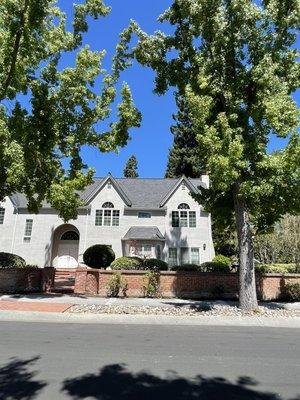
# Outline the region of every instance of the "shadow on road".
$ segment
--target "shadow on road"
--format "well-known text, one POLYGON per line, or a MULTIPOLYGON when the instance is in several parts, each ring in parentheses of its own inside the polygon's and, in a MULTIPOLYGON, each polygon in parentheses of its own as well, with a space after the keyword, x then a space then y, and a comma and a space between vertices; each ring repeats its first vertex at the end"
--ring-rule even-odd
POLYGON ((30 371, 31 367, 39 360, 39 356, 34 358, 23 360, 17 358, 13 358, 5 365, 0 367, 0 400, 30 400, 36 398, 41 390, 47 383, 33 379, 38 372, 34 371, 30 371))
POLYGON ((76 378, 66 380, 63 385, 62 391, 73 399, 79 400, 82 399, 113 400, 153 400, 165 399, 180 400, 211 400, 215 399, 230 400, 283 400, 283 398, 273 393, 267 392, 261 392, 255 389, 258 383, 254 381, 249 377, 240 377, 236 383, 218 377, 210 378, 199 375, 190 380, 179 376, 171 371, 165 379, 145 372, 133 373, 127 370, 125 364, 115 364, 106 366, 100 370, 98 374, 89 374, 76 378))

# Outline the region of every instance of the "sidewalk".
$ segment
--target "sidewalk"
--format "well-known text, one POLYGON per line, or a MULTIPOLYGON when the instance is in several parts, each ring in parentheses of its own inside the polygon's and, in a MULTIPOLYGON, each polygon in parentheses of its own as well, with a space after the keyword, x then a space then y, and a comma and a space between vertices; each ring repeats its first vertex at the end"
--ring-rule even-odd
MULTIPOLYGON (((79 305, 114 305, 131 306, 164 307, 174 307, 187 306, 200 307, 215 304, 233 306, 237 306, 239 302, 231 301, 225 301, 221 300, 217 301, 195 300, 189 300, 173 298, 169 299, 149 298, 108 298, 78 295, 43 294, 29 294, 25 295, 0 295, 0 310, 2 302, 9 303, 35 303, 40 304, 47 303, 47 307, 55 306, 62 303, 64 306, 79 305)), ((283 309, 297 311, 300 313, 300 302, 293 303, 273 302, 262 302, 259 304, 272 309, 283 309)))

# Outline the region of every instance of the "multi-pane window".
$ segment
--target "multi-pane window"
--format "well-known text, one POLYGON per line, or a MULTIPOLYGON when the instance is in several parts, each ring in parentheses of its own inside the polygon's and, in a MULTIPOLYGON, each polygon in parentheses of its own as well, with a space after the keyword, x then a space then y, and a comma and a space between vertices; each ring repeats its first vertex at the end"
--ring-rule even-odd
POLYGON ((113 210, 112 226, 119 226, 120 211, 118 210, 113 210))
POLYGON ((187 227, 188 225, 188 212, 186 211, 181 211, 180 214, 180 227, 187 227))
POLYGON ((176 265, 177 263, 177 248, 169 248, 169 265, 176 265))
POLYGON ((138 214, 138 218, 151 218, 151 213, 149 212, 139 212, 138 214))
POLYGON ((185 203, 181 203, 178 207, 179 210, 182 210, 180 211, 173 211, 172 214, 172 227, 196 227, 196 212, 194 211, 182 211, 184 210, 189 210, 189 205, 185 203))
POLYGON ((3 224, 4 223, 5 209, 6 208, 0 207, 0 224, 3 224))
POLYGON ((190 211, 189 214, 189 227, 196 227, 196 212, 194 211, 190 211))
POLYGON ((96 210, 95 217, 95 225, 98 226, 119 226, 120 215, 120 211, 118 210, 111 210, 115 207, 114 206, 111 202, 107 202, 102 205, 102 209, 98 210, 96 210))
POLYGON ((102 226, 103 218, 103 210, 96 210, 95 219, 95 225, 98 226, 102 226))
POLYGON ((191 262, 192 264, 196 264, 199 265, 200 263, 199 248, 191 248, 190 259, 191 257, 191 262))
POLYGON ((172 227, 179 227, 179 212, 177 211, 173 211, 172 214, 172 227))
POLYGON ((24 233, 24 237, 23 239, 24 243, 29 243, 31 240, 32 230, 33 224, 33 220, 31 219, 26 219, 25 229, 24 233))
POLYGON ((104 226, 111 226, 111 210, 109 210, 105 209, 104 212, 104 226))

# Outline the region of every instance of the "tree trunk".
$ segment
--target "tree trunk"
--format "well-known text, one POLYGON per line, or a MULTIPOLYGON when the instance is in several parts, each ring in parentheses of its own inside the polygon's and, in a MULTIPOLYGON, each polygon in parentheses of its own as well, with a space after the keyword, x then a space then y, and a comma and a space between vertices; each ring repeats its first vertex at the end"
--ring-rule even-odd
POLYGON ((257 300, 255 278, 254 263, 253 242, 248 213, 246 209, 244 201, 239 198, 237 190, 234 196, 234 200, 236 223, 237 233, 239 248, 239 305, 242 310, 251 310, 257 308, 258 305, 257 300))

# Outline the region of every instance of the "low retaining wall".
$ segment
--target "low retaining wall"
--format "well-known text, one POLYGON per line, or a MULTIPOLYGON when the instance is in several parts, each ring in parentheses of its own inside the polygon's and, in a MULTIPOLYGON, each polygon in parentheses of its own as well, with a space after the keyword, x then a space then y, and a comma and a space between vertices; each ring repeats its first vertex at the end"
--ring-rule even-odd
POLYGON ((284 275, 276 274, 267 274, 263 275, 257 275, 256 279, 259 298, 263 300, 275 300, 283 298, 284 290, 286 284, 290 284, 299 283, 300 285, 300 274, 288 274, 284 275))
MULTIPOLYGON (((217 291, 222 292, 223 297, 232 298, 236 298, 238 291, 238 278, 236 274, 215 274, 209 273, 164 271, 160 273, 159 279, 160 295, 163 297, 201 297, 206 298, 213 297, 217 291)), ((113 271, 79 268, 76 271, 75 286, 74 293, 83 294, 106 296, 107 292, 106 286, 113 274, 113 271)), ((143 293, 142 288, 146 271, 120 271, 122 275, 126 280, 128 284, 127 296, 131 297, 143 297, 143 293)))
POLYGON ((50 292, 53 285, 53 282, 55 270, 54 268, 4 268, 0 270, 0 293, 23 293, 46 292, 50 292))
MULTIPOLYGON (((238 298, 238 274, 234 273, 225 274, 219 273, 183 272, 178 272, 169 271, 165 272, 161 272, 159 279, 160 295, 167 298, 172 297, 203 298, 212 298, 216 297, 225 299, 232 298, 238 298)), ((77 268, 76 273, 74 293, 92 295, 106 296, 107 292, 106 286, 114 272, 112 271, 82 268, 77 268)), ((276 300, 282 297, 283 290, 286 283, 300 283, 300 274, 283 275, 273 274, 267 274, 265 275, 257 275, 256 280, 258 297, 263 300, 276 300)), ((119 271, 127 281, 128 285, 127 295, 130 297, 142 297, 143 293, 142 289, 143 281, 146 271, 119 271)))

